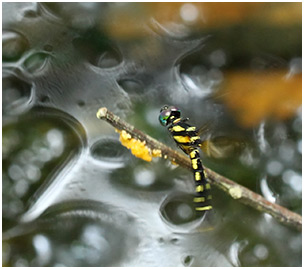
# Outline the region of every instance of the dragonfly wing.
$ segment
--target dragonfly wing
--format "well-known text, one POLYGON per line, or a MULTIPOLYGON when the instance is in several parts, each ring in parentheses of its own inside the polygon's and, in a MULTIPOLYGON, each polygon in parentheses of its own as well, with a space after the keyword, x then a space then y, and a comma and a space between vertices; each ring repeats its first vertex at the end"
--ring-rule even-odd
POLYGON ((245 142, 240 139, 225 137, 217 137, 208 140, 202 141, 201 148, 200 146, 201 149, 207 156, 215 158, 226 158, 240 153, 245 147, 245 142))

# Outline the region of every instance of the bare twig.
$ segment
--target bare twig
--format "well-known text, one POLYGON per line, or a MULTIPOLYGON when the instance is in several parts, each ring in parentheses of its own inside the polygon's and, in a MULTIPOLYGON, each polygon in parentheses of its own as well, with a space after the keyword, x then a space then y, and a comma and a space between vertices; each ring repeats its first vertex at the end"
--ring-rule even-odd
MULTIPOLYGON (((270 202, 260 195, 243 186, 238 184, 223 176, 205 167, 208 177, 208 179, 212 184, 225 192, 234 199, 236 199, 242 203, 248 205, 261 212, 270 214, 272 216, 282 223, 293 227, 300 231, 302 228, 302 217, 299 215, 279 205, 270 202)), ((125 122, 104 107, 98 110, 97 114, 97 118, 105 120, 117 129, 126 131, 133 138, 142 141, 152 151, 156 150, 160 152, 162 156, 190 170, 192 169, 190 159, 186 156, 174 150, 151 137, 147 135, 133 126, 125 122)))

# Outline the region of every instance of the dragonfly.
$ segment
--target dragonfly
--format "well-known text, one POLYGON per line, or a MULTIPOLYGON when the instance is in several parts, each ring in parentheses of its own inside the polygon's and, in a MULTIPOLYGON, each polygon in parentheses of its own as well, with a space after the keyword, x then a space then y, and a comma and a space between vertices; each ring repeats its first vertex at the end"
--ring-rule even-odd
POLYGON ((180 149, 189 156, 191 161, 191 165, 193 172, 195 184, 195 196, 193 200, 195 207, 196 212, 199 214, 212 210, 211 199, 212 201, 212 196, 210 192, 211 188, 210 184, 207 180, 207 175, 203 165, 200 157, 199 148, 203 147, 207 147, 206 143, 204 144, 199 135, 196 127, 191 125, 186 122, 190 119, 181 117, 181 110, 174 106, 170 106, 166 105, 161 108, 159 118, 161 125, 166 126, 172 137, 180 149))

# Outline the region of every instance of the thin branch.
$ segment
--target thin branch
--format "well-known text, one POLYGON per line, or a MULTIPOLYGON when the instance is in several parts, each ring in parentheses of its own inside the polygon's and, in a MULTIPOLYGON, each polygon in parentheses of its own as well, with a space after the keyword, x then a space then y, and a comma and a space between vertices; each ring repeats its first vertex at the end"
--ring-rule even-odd
MULTIPOLYGON (((234 199, 235 199, 244 204, 248 205, 261 212, 269 214, 282 223, 293 227, 300 231, 302 230, 302 217, 299 215, 279 205, 270 202, 260 195, 243 186, 238 184, 223 176, 218 174, 210 169, 205 167, 210 183, 222 190, 234 199)), ((97 118, 105 120, 117 129, 126 131, 133 138, 142 141, 152 151, 156 150, 160 152, 163 157, 172 161, 192 171, 190 159, 187 156, 176 151, 158 141, 127 123, 111 112, 107 110, 107 108, 103 107, 98 110, 97 114, 97 118)))

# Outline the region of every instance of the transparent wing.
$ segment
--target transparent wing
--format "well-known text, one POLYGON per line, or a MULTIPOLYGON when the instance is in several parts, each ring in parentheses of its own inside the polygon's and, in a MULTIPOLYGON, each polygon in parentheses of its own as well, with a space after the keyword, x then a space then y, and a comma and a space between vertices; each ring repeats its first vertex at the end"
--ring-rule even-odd
POLYGON ((226 158, 240 153, 245 147, 245 142, 241 139, 225 136, 216 136, 213 134, 217 132, 214 131, 214 125, 211 121, 208 122, 198 129, 198 134, 201 138, 202 142, 200 147, 203 152, 209 157, 218 158, 226 158))

